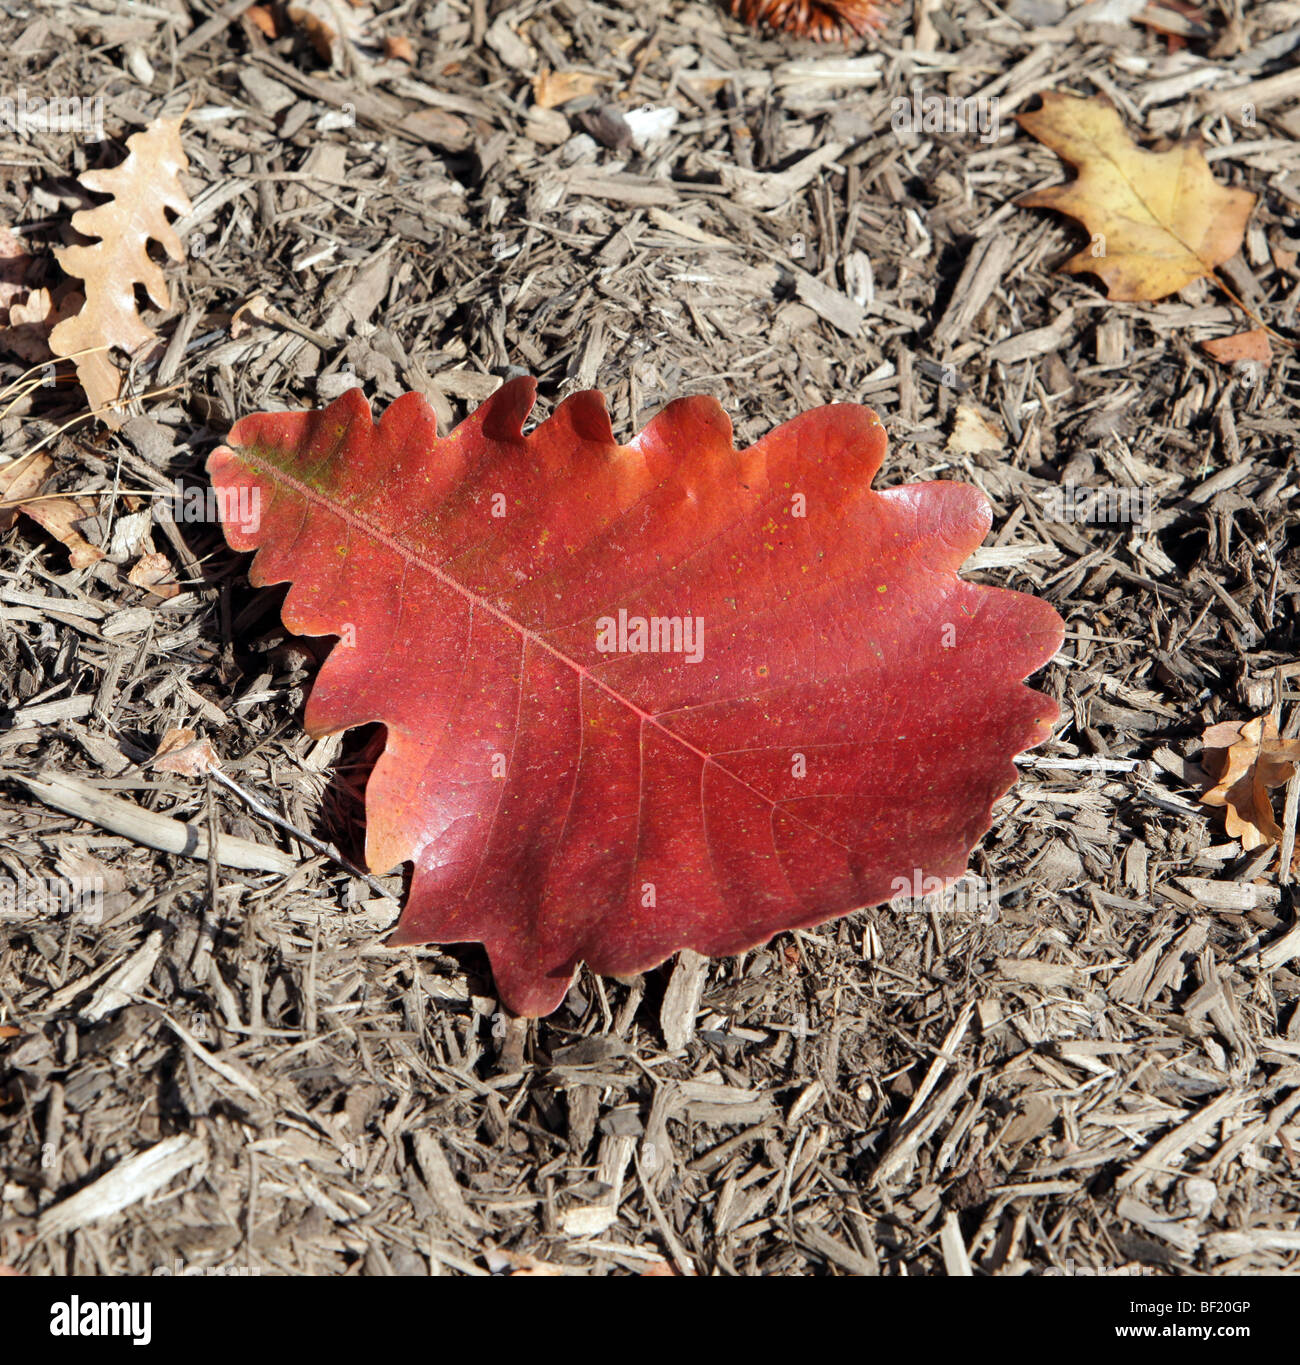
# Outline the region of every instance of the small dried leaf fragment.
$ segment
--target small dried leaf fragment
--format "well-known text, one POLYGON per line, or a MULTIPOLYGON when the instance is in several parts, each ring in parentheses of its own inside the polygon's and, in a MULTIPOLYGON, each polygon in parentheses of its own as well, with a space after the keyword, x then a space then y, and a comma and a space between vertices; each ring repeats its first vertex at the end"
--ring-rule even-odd
POLYGON ((1006 433, 1001 423, 974 405, 963 403, 957 406, 952 430, 945 448, 953 453, 970 454, 1000 452, 1006 448, 1006 433))
POLYGON ((1167 37, 1168 52, 1181 51, 1189 37, 1204 41, 1214 38, 1214 29, 1206 20, 1203 11, 1184 0, 1153 0, 1145 9, 1133 16, 1133 21, 1167 37))
POLYGON ((151 766, 155 769, 193 777, 201 775, 221 765, 211 741, 206 738, 200 739, 192 728, 168 729, 158 747, 151 766))
POLYGON ((526 1253, 518 1253, 488 1245, 483 1254, 489 1270, 494 1274, 509 1273, 510 1277, 528 1276, 555 1277, 573 1273, 561 1267, 526 1253))
POLYGON ((268 5, 255 4, 244 10, 241 16, 243 20, 252 24, 268 39, 275 40, 281 36, 272 10, 268 5))
POLYGON ((249 321, 249 317, 261 322, 270 322, 271 306, 263 294, 256 294, 238 307, 230 318, 229 329, 231 338, 236 339, 250 331, 254 324, 249 321))
POLYGON ((284 9, 290 23, 301 30, 320 59, 336 69, 345 68, 347 60, 344 44, 351 44, 354 55, 357 47, 371 43, 366 27, 375 19, 374 10, 361 0, 296 0, 284 9))
POLYGON ((142 555, 126 576, 131 584, 146 589, 160 598, 169 599, 180 594, 180 586, 175 580, 171 564, 165 555, 152 551, 142 555))
POLYGON ((68 548, 73 568, 84 568, 104 558, 103 552, 88 541, 77 528, 76 523, 96 513, 93 499, 56 496, 36 497, 54 467, 46 455, 35 452, 0 465, 0 531, 8 530, 19 511, 38 524, 68 548))
POLYGON ((1245 851, 1281 841, 1282 831, 1275 820, 1268 789, 1285 784, 1294 774, 1296 762, 1300 762, 1300 739, 1282 740, 1274 721, 1264 716, 1245 722, 1226 722, 1207 727, 1202 737, 1206 749, 1201 763, 1216 784, 1200 798, 1204 804, 1224 808, 1226 833, 1240 840, 1245 851))
POLYGON ((386 58, 413 65, 417 62, 416 54, 410 39, 403 34, 385 36, 383 44, 383 50, 386 58))
POLYGON ((50 325, 51 298, 48 289, 31 287, 40 270, 38 261, 28 253, 24 242, 9 228, 0 225, 0 347, 32 364, 50 359, 46 334, 50 325))
POLYGON ((532 84, 535 105, 543 109, 557 108, 575 99, 594 94, 604 82, 600 75, 580 70, 570 70, 554 72, 544 67, 533 79, 532 84))
POLYGON ((0 532, 8 530, 12 525, 19 511, 25 510, 23 500, 35 498, 53 468, 53 461, 42 453, 31 453, 0 464, 0 532))
POLYGON ((34 263, 22 240, 9 228, 0 226, 0 323, 4 320, 7 311, 14 300, 26 294, 28 289, 27 280, 34 263))
POLYGON ((68 549, 71 566, 75 569, 85 568, 103 559, 105 555, 101 549, 89 542, 79 529, 79 522, 96 515, 95 501, 87 497, 51 496, 26 503, 19 509, 68 549))
POLYGON ((1017 116, 1021 125, 1079 172, 1074 181, 1021 195, 1016 202, 1023 207, 1052 208, 1080 220, 1094 241, 1062 266, 1067 273, 1094 273, 1106 284, 1109 299, 1120 301, 1154 301, 1175 293, 1196 279, 1210 274, 1239 250, 1256 197, 1247 190, 1223 186, 1214 179, 1199 145, 1188 141, 1161 152, 1149 152, 1134 145, 1114 107, 1102 96, 1086 99, 1044 91, 1042 109, 1017 116))
POLYGON ((50 359, 49 330, 54 311, 51 295, 48 289, 40 288, 31 291, 23 301, 13 303, 9 310, 9 325, 3 336, 3 344, 6 350, 31 364, 37 364, 50 359))
POLYGON ((1239 362, 1253 362, 1268 364, 1271 360, 1272 354, 1267 331, 1261 327, 1230 336, 1208 340, 1201 343, 1203 349, 1213 358, 1223 364, 1229 365, 1239 362))
POLYGON ((158 338, 136 310, 134 288, 140 284, 156 307, 168 308, 170 298, 162 268, 148 255, 148 242, 157 241, 172 260, 182 260, 183 248, 165 213, 187 214, 192 207, 179 179, 189 166, 181 145, 181 119, 158 119, 129 139, 127 160, 112 169, 85 172, 79 182, 93 193, 113 196, 107 203, 73 214, 72 225, 77 232, 100 239, 91 245, 64 247, 55 254, 65 273, 84 281, 85 302, 79 312, 61 321, 49 335, 53 354, 75 359, 77 374, 91 404, 109 426, 120 427, 122 420, 110 407, 120 392, 120 376, 104 347, 116 347, 130 354, 158 338))

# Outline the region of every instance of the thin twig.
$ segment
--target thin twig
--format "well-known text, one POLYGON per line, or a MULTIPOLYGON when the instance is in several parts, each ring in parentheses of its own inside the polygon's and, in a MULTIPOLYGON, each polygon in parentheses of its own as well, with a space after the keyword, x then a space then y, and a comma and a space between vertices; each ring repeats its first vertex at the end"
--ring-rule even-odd
POLYGON ((371 874, 358 867, 331 846, 287 821, 257 797, 242 787, 218 768, 209 769, 210 775, 263 817, 339 865, 352 875, 364 881, 383 897, 394 901, 398 899, 371 874))

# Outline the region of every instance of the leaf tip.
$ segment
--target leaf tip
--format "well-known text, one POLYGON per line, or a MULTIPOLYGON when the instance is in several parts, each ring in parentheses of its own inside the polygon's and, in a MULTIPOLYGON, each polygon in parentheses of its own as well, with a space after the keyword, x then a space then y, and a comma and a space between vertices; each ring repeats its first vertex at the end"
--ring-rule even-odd
POLYGON ((603 395, 597 390, 586 390, 571 395, 558 406, 550 421, 566 423, 576 436, 583 441, 604 446, 612 446, 616 443, 608 412, 603 395))
POLYGON ((675 399, 655 414, 633 441, 633 445, 662 443, 668 448, 734 449, 734 432, 731 418, 719 402, 708 396, 696 395, 675 399))
POLYGON ((509 380, 483 402, 469 420, 477 423, 483 435, 493 441, 517 443, 523 440, 523 425, 536 400, 537 382, 532 376, 521 376, 509 380))

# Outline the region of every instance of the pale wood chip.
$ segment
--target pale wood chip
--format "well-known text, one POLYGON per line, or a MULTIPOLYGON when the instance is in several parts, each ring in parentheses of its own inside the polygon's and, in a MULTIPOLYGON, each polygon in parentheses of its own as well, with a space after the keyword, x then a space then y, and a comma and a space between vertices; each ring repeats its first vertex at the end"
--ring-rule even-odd
POLYGON ((154 1194, 205 1157, 205 1146, 199 1138, 182 1134, 163 1140, 147 1150, 120 1163, 91 1184, 43 1212, 37 1222, 37 1235, 43 1237, 63 1235, 110 1217, 154 1194))

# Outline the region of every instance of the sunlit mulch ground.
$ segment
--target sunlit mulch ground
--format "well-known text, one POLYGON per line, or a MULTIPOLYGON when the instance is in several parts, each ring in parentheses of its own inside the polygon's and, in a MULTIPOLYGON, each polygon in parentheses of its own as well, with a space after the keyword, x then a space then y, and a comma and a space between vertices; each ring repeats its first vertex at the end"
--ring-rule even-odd
MULTIPOLYGON (((1012 119, 1042 89, 1109 94, 1144 145, 1201 132, 1217 176, 1261 196, 1230 286, 1285 338, 1296 336, 1300 83, 1266 83, 1294 66, 1300 11, 1291 3, 1258 4, 1177 52, 1151 28, 1051 0, 894 13, 879 45, 849 52, 755 37, 706 2, 405 6, 371 31, 410 39, 414 65, 354 47, 332 75, 300 36, 270 40, 248 19, 212 24, 176 0, 147 9, 37 2, 0 20, 4 90, 104 96, 105 144, 71 134, 3 133, 0 219, 48 248, 87 199, 74 174, 119 159, 126 134, 184 106, 192 199, 170 313, 152 316, 167 345, 137 385, 158 390, 118 435, 84 422, 54 441, 60 490, 97 496, 87 533, 110 557, 70 572, 67 551, 21 517, 0 542, 0 875, 27 889, 0 919, 0 1261, 37 1274, 209 1269, 298 1274, 475 1274, 538 1262, 576 1273, 895 1274, 1250 1273, 1294 1266, 1300 1247, 1300 948, 1292 891, 1274 850, 1245 854, 1198 799, 1197 738, 1207 723, 1278 711, 1296 733, 1298 367, 1283 345, 1269 367, 1221 367, 1197 343, 1253 325, 1209 282, 1157 305, 1110 304, 1092 279, 1055 273, 1083 233, 1013 198, 1062 170, 1012 119), (947 908, 873 909, 732 960, 671 965, 629 984, 581 975, 560 1012, 530 1027, 501 1018, 481 951, 384 948, 395 906, 216 787, 141 767, 167 728, 190 724, 211 739, 232 777, 289 821, 357 857, 369 735, 312 743, 299 722, 316 659, 278 624, 278 591, 253 591, 213 524, 155 517, 151 535, 185 589, 167 602, 125 581, 149 518, 114 543, 114 529, 182 484, 201 488, 203 461, 237 414, 320 404, 358 382, 377 406, 420 389, 448 428, 517 369, 540 376, 540 416, 575 387, 600 386, 622 437, 677 394, 715 394, 746 441, 820 402, 870 402, 892 438, 881 483, 953 477, 986 490, 997 518, 971 576, 1045 595, 1068 622, 1065 647, 1035 683, 1063 703, 1057 738, 1031 755, 971 863, 984 894, 947 908), (285 871, 249 871, 160 852, 38 802, 23 782, 40 772, 70 778, 205 831, 213 824, 280 854, 285 871), (998 97, 997 134, 895 130, 895 99, 924 91, 998 97), (1053 517, 1052 494, 1068 484, 1139 490, 1153 509, 1147 524, 1092 524, 1053 517), (105 891, 98 923, 29 889, 42 878, 91 878, 105 891), (968 454, 949 439, 962 405, 1003 428, 1001 446, 968 454), (664 138, 639 150, 612 109, 676 111, 664 138), (578 100, 544 109, 533 86, 542 70, 570 72, 578 100), (259 293, 272 309, 237 336, 230 315, 259 293), (1256 81, 1254 126, 1227 115, 1256 81), (125 1162, 156 1147, 164 1179, 125 1162), (106 1173, 127 1190, 106 1212, 106 1173)), ((82 409, 64 382, 21 400, 0 423, 1 453, 18 455, 82 409)))

